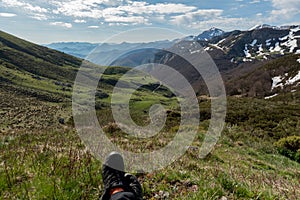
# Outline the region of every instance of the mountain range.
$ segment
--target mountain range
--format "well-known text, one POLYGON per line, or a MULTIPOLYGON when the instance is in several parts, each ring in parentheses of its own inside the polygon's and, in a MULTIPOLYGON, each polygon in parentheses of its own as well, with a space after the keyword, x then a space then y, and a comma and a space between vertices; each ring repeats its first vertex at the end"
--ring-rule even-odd
MULTIPOLYGON (((227 89, 227 93, 231 95, 238 95, 264 97, 274 97, 279 92, 284 90, 293 91, 299 86, 299 77, 300 31, 299 26, 286 26, 278 27, 264 24, 258 25, 246 31, 241 31, 237 30, 226 32, 216 28, 213 28, 197 36, 190 36, 170 42, 167 41, 144 44, 130 44, 126 43, 118 44, 107 44, 99 45, 87 59, 99 64, 103 64, 105 58, 105 65, 136 67, 143 64, 152 63, 157 63, 171 66, 187 76, 187 78, 200 94, 207 94, 207 89, 205 89, 205 85, 199 76, 195 76, 195 71, 184 61, 179 56, 175 56, 168 52, 168 49, 185 42, 185 41, 196 42, 202 46, 215 62, 221 73, 227 89)), ((187 54, 194 53, 187 50, 187 54)))
MULTIPOLYGON (((177 39, 173 41, 164 40, 166 41, 160 41, 144 43, 130 43, 124 42, 119 44, 115 43, 99 43, 77 42, 60 42, 48 44, 45 44, 46 47, 60 51, 83 59, 87 58, 90 53, 97 50, 97 53, 101 53, 102 57, 97 60, 97 64, 104 65, 109 65, 108 61, 112 61, 114 57, 115 58, 122 55, 132 51, 144 48, 168 48, 181 39, 177 39)), ((206 31, 205 31, 197 36, 189 36, 184 39, 186 40, 208 40, 216 36, 219 36, 226 32, 222 30, 217 28, 212 28, 206 31)))
POLYGON ((80 58, 90 60, 92 59, 95 62, 100 65, 106 66, 111 64, 114 60, 114 59, 119 57, 128 52, 134 51, 139 49, 148 48, 167 48, 172 46, 176 42, 172 41, 155 41, 157 42, 141 43, 130 43, 124 42, 119 44, 111 43, 98 43, 76 42, 65 42, 53 43, 45 45, 46 47, 60 51, 74 56, 80 58), (91 58, 91 54, 97 54, 102 55, 96 58, 91 58))
MULTIPOLYGON (((263 25, 247 31, 239 31, 237 30, 225 33, 219 36, 214 37, 209 40, 196 40, 210 56, 214 61, 222 74, 228 94, 251 96, 257 96, 262 97, 276 95, 275 88, 286 89, 293 91, 299 87, 299 75, 300 67, 299 63, 300 53, 300 26, 275 27, 263 25), (274 85, 275 79, 280 86, 276 87, 274 85)), ((175 68, 183 70, 190 69, 179 56, 171 56, 167 54, 158 62, 169 65, 173 64, 175 68), (183 65, 187 69, 181 69, 183 65)), ((192 81, 198 83, 195 85, 201 85, 201 79, 197 78, 192 81)), ((207 91, 200 91, 200 93, 207 93, 207 91)), ((201 50, 198 54, 201 56, 201 50)))
MULTIPOLYGON (((175 55, 171 55, 167 50, 186 41, 195 42, 201 45, 205 51, 209 54, 216 64, 220 71, 224 81, 228 95, 238 95, 265 98, 274 97, 279 94, 288 92, 294 93, 299 89, 300 74, 300 30, 299 26, 292 26, 276 28, 271 26, 261 25, 246 31, 241 31, 237 30, 229 32, 224 32, 215 28, 210 30, 210 34, 204 32, 201 37, 199 36, 185 38, 173 41, 162 41, 150 43, 143 43, 101 44, 103 45, 84 43, 59 43, 56 47, 64 48, 73 51, 73 49, 83 50, 87 52, 89 48, 96 48, 88 57, 97 64, 103 61, 115 66, 128 66, 133 67, 141 64, 154 63, 164 64, 172 67, 185 75, 190 82, 195 88, 198 94, 207 94, 207 90, 201 78, 195 74, 192 68, 181 58, 175 55), (114 54, 114 59, 110 58, 110 54, 114 54), (204 36, 209 34, 209 38, 204 36), (203 35, 204 39, 200 39, 203 35)), ((57 93, 62 90, 69 89, 83 60, 55 50, 28 42, 1 31, 0 36, 1 47, 0 52, 1 70, 0 83, 7 83, 12 82, 18 84, 18 90, 24 86, 30 86, 30 88, 40 88, 43 92, 55 88, 57 93), (30 85, 30 81, 45 80, 45 84, 40 84, 30 85)), ((197 52, 189 52, 188 49, 184 50, 188 54, 201 53, 201 51, 197 52)))
POLYGON ((299 26, 285 26, 277 27, 264 24, 262 25, 258 25, 246 31, 237 31, 225 32, 217 28, 212 28, 196 36, 189 36, 185 38, 172 41, 159 41, 148 43, 133 43, 109 44, 105 43, 101 44, 83 43, 78 42, 60 43, 56 43, 45 45, 50 48, 55 49, 80 58, 92 59, 96 64, 105 65, 116 64, 130 66, 145 64, 138 61, 136 62, 132 59, 130 64, 125 62, 120 63, 116 62, 120 56, 129 55, 133 52, 139 50, 141 56, 153 60, 154 55, 149 58, 149 51, 147 56, 143 55, 142 49, 166 49, 183 40, 199 42, 212 57, 220 68, 234 68, 238 64, 260 60, 260 61, 274 58, 289 53, 300 53, 299 46, 299 26), (96 60, 89 57, 92 51, 94 55, 99 54, 100 56, 96 60))

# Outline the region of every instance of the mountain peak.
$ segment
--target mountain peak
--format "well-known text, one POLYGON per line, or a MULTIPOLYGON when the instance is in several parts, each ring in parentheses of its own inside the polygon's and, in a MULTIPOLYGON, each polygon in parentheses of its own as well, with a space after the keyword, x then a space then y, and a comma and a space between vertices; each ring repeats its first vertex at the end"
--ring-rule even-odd
POLYGON ((215 27, 214 27, 210 28, 211 29, 205 31, 199 35, 197 36, 197 40, 201 41, 205 41, 209 40, 214 37, 223 35, 225 32, 222 30, 215 27))
POLYGON ((209 31, 222 30, 215 27, 211 27, 209 30, 209 31))

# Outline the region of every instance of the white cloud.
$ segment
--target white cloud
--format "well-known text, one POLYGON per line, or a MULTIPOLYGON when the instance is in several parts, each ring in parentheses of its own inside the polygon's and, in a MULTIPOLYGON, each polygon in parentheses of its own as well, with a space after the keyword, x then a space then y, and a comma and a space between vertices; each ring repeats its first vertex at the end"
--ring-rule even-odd
POLYGON ((220 16, 220 17, 207 20, 197 21, 195 21, 188 25, 188 27, 199 30, 206 30, 212 27, 217 27, 226 31, 236 30, 237 29, 246 30, 258 23, 261 23, 259 22, 254 20, 242 18, 228 18, 220 16))
POLYGON ((262 2, 259 0, 254 0, 250 2, 250 4, 254 4, 262 2))
POLYGON ((89 29, 98 29, 100 27, 98 26, 88 26, 89 29))
POLYGON ((5 6, 10 7, 21 7, 25 5, 25 3, 23 2, 21 2, 17 0, 1 0, 1 1, 5 6))
POLYGON ((171 17, 171 23, 172 23, 179 26, 186 26, 193 29, 202 30, 206 30, 212 27, 217 27, 227 31, 238 29, 247 29, 250 27, 255 25, 259 21, 255 20, 247 19, 243 18, 225 17, 223 14, 224 11, 219 9, 202 9, 204 10, 199 10, 180 15, 174 16, 171 17))
POLYGON ((26 11, 31 12, 46 13, 49 11, 45 8, 43 8, 39 6, 34 6, 31 4, 26 2, 15 0, 1 0, 1 2, 5 5, 3 6, 8 7, 20 8, 24 9, 26 11))
POLYGON ((48 16, 44 14, 38 13, 34 14, 30 17, 32 18, 40 21, 45 20, 49 19, 48 18, 48 16))
POLYGON ((203 10, 199 10, 192 12, 191 12, 184 14, 171 17, 171 21, 173 24, 180 25, 187 25, 198 21, 198 22, 210 20, 214 18, 217 18, 221 16, 223 12, 223 10, 215 9, 205 9, 203 10))
POLYGON ((274 8, 275 9, 271 11, 271 16, 269 20, 272 21, 276 21, 280 19, 290 19, 294 17, 295 15, 300 14, 300 1, 298 0, 272 0, 272 4, 274 8))
POLYGON ((128 26, 131 24, 125 23, 110 23, 107 25, 112 26, 128 26))
MULTIPOLYGON (((72 28, 72 24, 68 23, 65 23, 65 18, 71 20, 75 23, 85 23, 96 20, 100 23, 106 24, 110 26, 120 26, 137 25, 141 24, 148 25, 157 23, 162 24, 171 24, 186 27, 196 28, 210 25, 217 26, 221 24, 223 28, 226 25, 233 27, 232 23, 238 27, 244 26, 244 22, 238 18, 224 17, 224 11, 220 9, 200 9, 194 6, 183 3, 172 3, 172 1, 164 3, 150 3, 150 1, 142 0, 136 1, 138 0, 39 0, 35 1, 23 0, 0 0, 1 3, 6 7, 12 7, 21 9, 27 13, 29 17, 39 20, 44 20, 51 19, 58 22, 51 23, 52 25, 61 26, 67 28, 72 28)), ((294 7, 295 3, 298 4, 299 0, 271 0, 275 9, 272 12, 272 17, 283 15, 292 15, 290 11, 296 12, 294 7), (289 9, 285 9, 287 4, 289 4, 289 9)), ((266 0, 252 0, 248 2, 256 3, 264 1, 266 0)), ((238 2, 246 2, 243 0, 234 0, 238 2)), ((257 15, 258 19, 262 15, 257 15)), ((296 7, 297 12, 300 8, 296 7)), ((240 3, 240 7, 244 5, 240 3)))
POLYGON ((197 9, 196 7, 183 4, 166 3, 150 4, 146 2, 131 2, 133 3, 124 6, 120 6, 115 8, 116 10, 125 12, 133 14, 174 14, 185 13, 193 11, 197 9))
POLYGON ((102 12, 105 8, 109 6, 111 7, 121 5, 124 0, 66 0, 62 1, 56 0, 52 0, 54 1, 51 1, 52 6, 56 7, 52 12, 55 14, 59 14, 67 16, 85 18, 93 18, 98 19, 102 17, 102 12))
POLYGON ((281 8, 279 9, 286 8, 290 8, 299 7, 300 3, 298 0, 272 0, 273 6, 276 8, 281 8))
POLYGON ((0 17, 5 17, 10 18, 8 17, 13 17, 18 16, 16 14, 12 13, 0 13, 0 17))
POLYGON ((77 19, 73 21, 76 23, 86 23, 88 21, 84 20, 81 20, 77 19))
POLYGON ((127 17, 117 16, 112 15, 110 16, 106 18, 105 17, 105 22, 114 23, 125 23, 142 24, 147 24, 148 20, 141 16, 125 16, 127 17))
POLYGON ((0 1, 4 7, 14 8, 18 8, 23 10, 29 17, 38 20, 46 20, 48 19, 47 12, 48 14, 48 10, 45 8, 22 1, 16 0, 0 0, 0 1))
POLYGON ((189 6, 184 4, 166 3, 162 3, 152 4, 145 2, 141 1, 119 0, 78 0, 58 1, 56 0, 51 2, 57 8, 53 10, 53 13, 72 17, 81 18, 91 18, 100 20, 109 23, 111 25, 115 24, 119 26, 122 25, 128 25, 127 23, 135 25, 136 24, 151 24, 151 20, 164 20, 166 15, 175 15, 192 12, 196 10, 197 8, 193 6, 189 6))
POLYGON ((70 29, 71 28, 73 27, 71 23, 59 22, 51 22, 50 25, 57 26, 59 26, 70 29))
POLYGON ((39 6, 34 6, 28 3, 25 5, 25 9, 33 12, 43 13, 47 13, 49 11, 45 8, 43 8, 39 6))

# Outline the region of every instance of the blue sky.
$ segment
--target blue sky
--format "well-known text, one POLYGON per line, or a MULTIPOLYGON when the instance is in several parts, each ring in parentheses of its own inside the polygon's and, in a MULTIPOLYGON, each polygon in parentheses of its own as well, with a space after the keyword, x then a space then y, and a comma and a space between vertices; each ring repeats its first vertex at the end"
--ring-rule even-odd
MULTIPOLYGON (((36 43, 43 44, 61 41, 75 41, 100 42, 105 40, 112 35, 125 31, 138 28, 151 27, 160 27, 175 30, 187 35, 196 35, 212 27, 217 27, 227 31, 237 29, 242 30, 246 30, 258 24, 285 25, 300 24, 300 0, 193 0, 187 0, 183 1, 177 0, 168 1, 162 0, 34 0, 0 0, 0 29, 20 37, 36 43)), ((144 41, 157 40, 158 35, 150 31, 146 33, 142 37, 144 41)), ((167 36, 164 38, 160 35, 161 39, 174 39, 167 36)), ((115 42, 122 42, 123 38, 118 38, 120 41, 115 42)))

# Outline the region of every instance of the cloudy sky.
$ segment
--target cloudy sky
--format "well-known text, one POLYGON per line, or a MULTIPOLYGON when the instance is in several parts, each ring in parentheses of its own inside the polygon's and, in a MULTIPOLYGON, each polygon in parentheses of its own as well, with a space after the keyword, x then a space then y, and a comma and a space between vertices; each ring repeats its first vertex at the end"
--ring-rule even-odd
MULTIPOLYGON (((286 25, 295 24, 300 25, 300 0, 183 0, 118 0, 0 0, 0 30, 5 31, 36 43, 43 44, 61 41, 75 41, 100 42, 105 40, 112 35, 125 31, 138 28, 151 27, 160 27, 175 30, 187 35, 196 35, 212 27, 217 27, 227 31, 237 29, 246 30, 257 24, 286 25)), ((150 31, 144 34, 142 38, 146 41, 157 40, 157 34, 150 31)), ((161 39, 172 39, 167 36, 164 38, 160 35, 161 39)))

